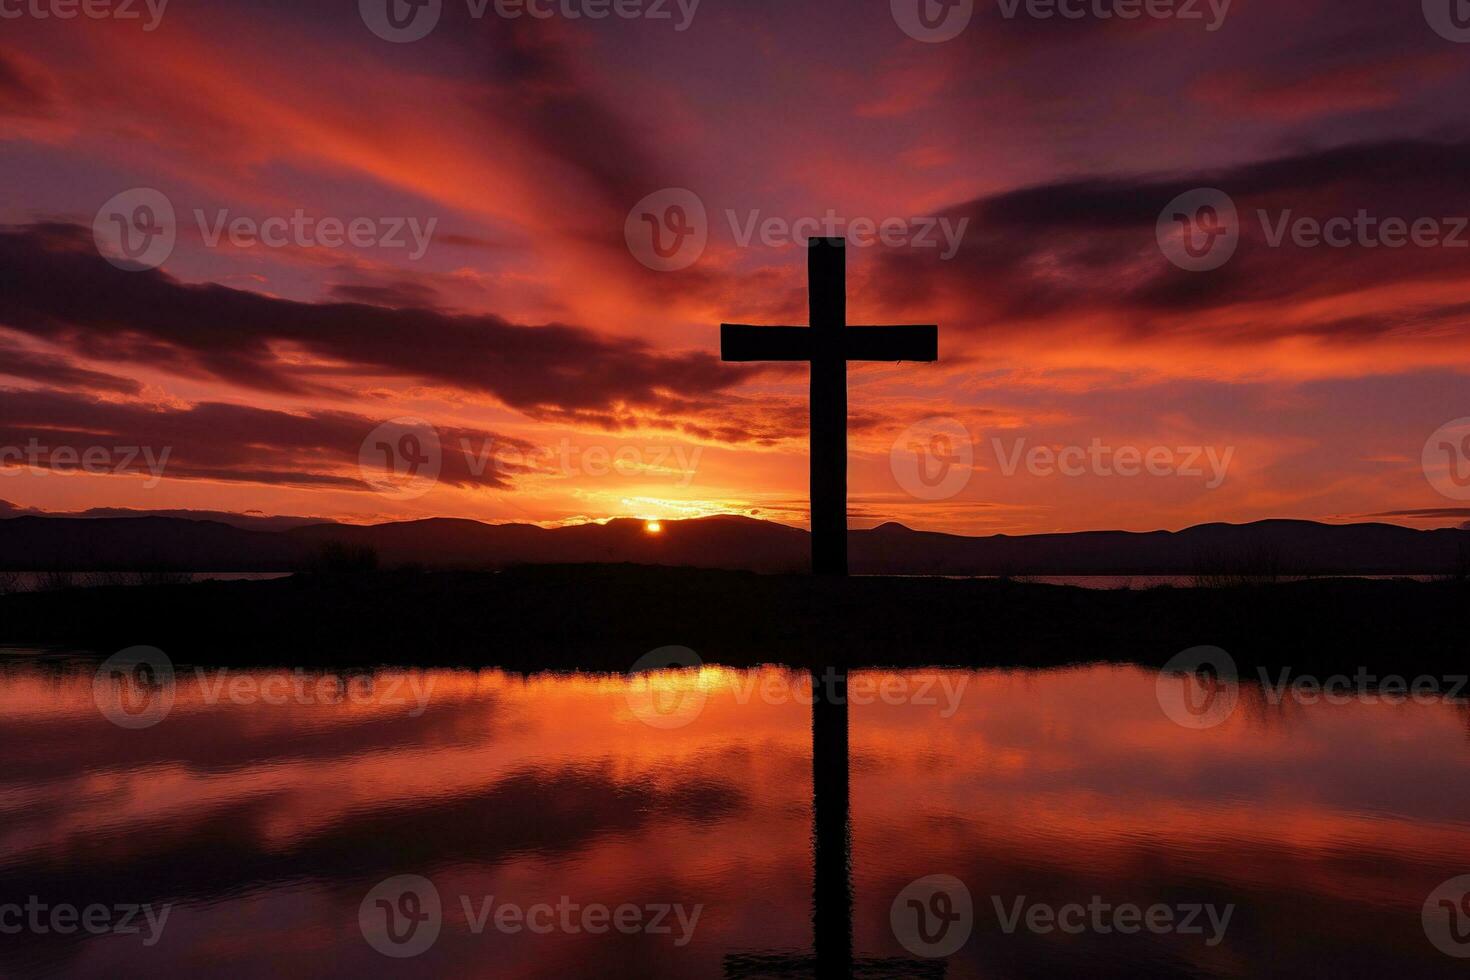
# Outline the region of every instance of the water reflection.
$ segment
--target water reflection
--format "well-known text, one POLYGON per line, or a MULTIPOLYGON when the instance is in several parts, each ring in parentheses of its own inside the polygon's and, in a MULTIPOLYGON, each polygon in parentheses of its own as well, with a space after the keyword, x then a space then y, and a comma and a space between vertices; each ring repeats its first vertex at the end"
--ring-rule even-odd
POLYGON ((0 902, 35 896, 52 904, 173 905, 160 941, 146 948, 137 935, 0 934, 0 972, 99 976, 220 969, 233 973, 702 976, 810 974, 815 952, 842 973, 914 960, 890 926, 890 903, 916 877, 948 873, 974 894, 974 932, 947 964, 947 976, 1369 974, 1458 975, 1464 966, 1433 948, 1420 925, 1420 906, 1442 881, 1470 871, 1470 749, 1464 707, 1447 704, 1273 705, 1247 687, 1238 711, 1212 730, 1184 730, 1160 711, 1152 671, 1100 666, 1057 671, 853 673, 844 702, 826 704, 804 673, 707 669, 657 677, 657 690, 694 711, 669 727, 646 724, 626 678, 433 671, 413 674, 428 702, 357 699, 235 703, 213 677, 181 670, 170 714, 154 727, 127 732, 104 720, 93 699, 92 674, 17 664, 0 675, 0 902), (1027 903, 1230 903, 1237 910, 1217 947, 1184 935, 1004 932, 997 913, 1023 895, 1027 903), (524 908, 543 903, 703 907, 690 943, 678 947, 675 934, 474 929, 486 896, 524 908), (414 959, 387 960, 364 941, 358 907, 378 882, 402 874, 427 876, 443 899, 443 928, 430 949, 414 959))

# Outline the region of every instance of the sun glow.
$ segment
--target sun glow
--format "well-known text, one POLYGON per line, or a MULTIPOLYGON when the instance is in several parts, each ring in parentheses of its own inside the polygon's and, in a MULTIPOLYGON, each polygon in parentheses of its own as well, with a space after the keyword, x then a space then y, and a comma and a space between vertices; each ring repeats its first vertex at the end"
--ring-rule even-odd
POLYGON ((656 520, 650 520, 645 523, 645 529, 647 533, 654 534, 659 534, 662 530, 662 525, 660 521, 656 520))

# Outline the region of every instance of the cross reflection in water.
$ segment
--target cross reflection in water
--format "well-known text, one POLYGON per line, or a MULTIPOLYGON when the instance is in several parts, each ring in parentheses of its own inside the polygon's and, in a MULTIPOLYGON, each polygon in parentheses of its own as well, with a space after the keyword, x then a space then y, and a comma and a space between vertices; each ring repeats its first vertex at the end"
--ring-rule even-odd
POLYGON ((737 953, 724 957, 724 974, 730 978, 856 977, 860 978, 943 977, 947 969, 944 959, 855 958, 853 954, 853 889, 852 885, 847 682, 846 669, 811 671, 812 692, 813 876, 813 954, 737 953))

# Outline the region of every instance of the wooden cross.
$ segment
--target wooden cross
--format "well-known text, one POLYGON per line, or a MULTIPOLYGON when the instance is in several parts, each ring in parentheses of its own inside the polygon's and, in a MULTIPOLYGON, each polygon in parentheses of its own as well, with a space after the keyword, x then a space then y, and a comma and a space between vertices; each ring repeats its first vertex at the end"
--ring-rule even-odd
POLYGON ((810 474, 812 569, 816 575, 847 575, 847 438, 847 361, 937 361, 937 326, 850 326, 846 325, 845 240, 841 238, 812 238, 808 244, 809 305, 810 327, 784 326, 762 327, 738 324, 721 324, 722 359, 726 361, 810 361, 810 474))

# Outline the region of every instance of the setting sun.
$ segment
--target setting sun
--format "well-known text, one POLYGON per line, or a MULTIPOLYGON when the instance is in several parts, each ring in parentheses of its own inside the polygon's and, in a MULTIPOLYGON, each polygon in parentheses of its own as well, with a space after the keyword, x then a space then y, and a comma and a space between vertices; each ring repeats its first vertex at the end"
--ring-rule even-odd
POLYGON ((654 520, 646 521, 645 527, 646 533, 655 534, 661 533, 662 529, 662 525, 660 521, 654 520))

